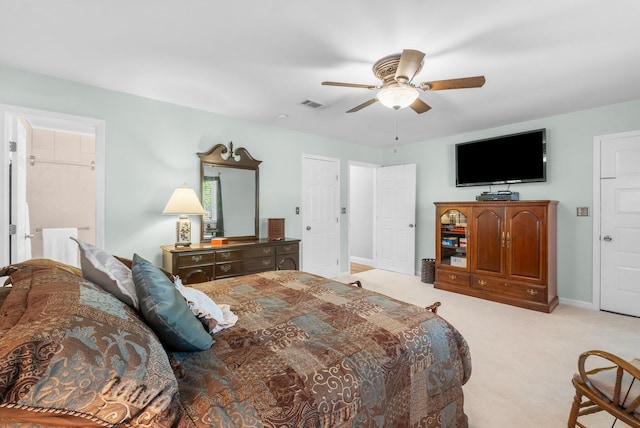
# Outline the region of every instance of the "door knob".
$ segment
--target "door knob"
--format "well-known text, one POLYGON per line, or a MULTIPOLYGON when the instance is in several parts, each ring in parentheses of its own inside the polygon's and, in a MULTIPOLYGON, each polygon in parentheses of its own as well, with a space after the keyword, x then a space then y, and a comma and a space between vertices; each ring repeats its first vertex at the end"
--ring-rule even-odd
POLYGON ((414 226, 414 224, 409 224, 409 228, 413 228, 414 226))
POLYGON ((25 239, 33 239, 34 237, 34 235, 32 234, 25 234, 25 239))
POLYGON ((307 225, 306 230, 311 230, 311 228, 312 227, 308 226, 307 225))
POLYGON ((603 237, 603 240, 607 242, 611 242, 612 241, 612 237, 608 235, 607 235, 603 237))

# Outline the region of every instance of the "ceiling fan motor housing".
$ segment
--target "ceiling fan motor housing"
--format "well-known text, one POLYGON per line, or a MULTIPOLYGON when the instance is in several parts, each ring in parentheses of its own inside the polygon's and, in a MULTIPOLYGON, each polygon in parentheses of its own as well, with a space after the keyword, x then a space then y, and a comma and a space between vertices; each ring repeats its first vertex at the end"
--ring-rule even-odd
MULTIPOLYGON (((397 81, 395 77, 397 71, 401 56, 401 54, 393 54, 383 58, 379 60, 374 64, 372 68, 374 75, 386 85, 397 81)), ((422 68, 422 61, 415 72, 415 74, 420 72, 422 68)), ((408 83, 408 77, 407 81, 401 83, 408 83)))

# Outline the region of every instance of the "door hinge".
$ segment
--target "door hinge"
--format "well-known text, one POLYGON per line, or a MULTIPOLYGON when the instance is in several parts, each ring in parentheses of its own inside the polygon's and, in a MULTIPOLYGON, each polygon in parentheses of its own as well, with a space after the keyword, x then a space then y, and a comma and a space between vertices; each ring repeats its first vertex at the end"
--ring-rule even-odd
POLYGON ((13 141, 9 141, 9 151, 12 152, 17 152, 17 142, 13 141))
POLYGON ((14 235, 17 234, 17 225, 10 224, 9 227, 9 233, 10 235, 14 235))

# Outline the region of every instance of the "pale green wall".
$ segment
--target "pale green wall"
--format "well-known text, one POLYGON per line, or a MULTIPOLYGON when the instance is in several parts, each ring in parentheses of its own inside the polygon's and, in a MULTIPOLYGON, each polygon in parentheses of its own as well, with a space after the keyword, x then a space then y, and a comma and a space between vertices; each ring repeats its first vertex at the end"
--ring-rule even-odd
POLYGON ((592 302, 592 246, 593 174, 593 140, 595 136, 631 131, 640 129, 640 101, 621 104, 577 112, 471 133, 397 147, 396 153, 392 148, 384 150, 383 164, 387 165, 417 162, 417 214, 416 267, 423 258, 433 258, 435 254, 435 209, 433 201, 463 201, 474 200, 477 194, 489 190, 488 186, 455 188, 454 145, 457 143, 534 129, 547 128, 547 182, 512 185, 510 190, 519 191, 521 199, 545 199, 558 200, 558 295, 562 298, 586 302, 592 302), (590 217, 576 217, 576 207, 590 207, 590 217))
MULTIPOLYGON (((347 206, 348 160, 377 164, 418 163, 416 269, 420 269, 420 259, 434 256, 434 201, 471 200, 486 187, 456 189, 454 182, 453 149, 454 143, 543 127, 548 130, 548 182, 511 186, 525 199, 556 199, 560 201, 558 217, 558 292, 562 298, 590 302, 592 286, 592 217, 576 217, 575 212, 577 206, 592 206, 592 152, 594 136, 640 129, 640 101, 573 113, 472 133, 406 145, 380 150, 316 136, 248 122, 121 93, 0 67, 0 103, 100 119, 106 121, 106 213, 105 250, 124 256, 136 253, 160 264, 159 246, 174 241, 174 217, 160 214, 173 189, 186 182, 194 187, 199 179, 197 152, 205 151, 215 144, 233 142, 236 147, 244 146, 258 159, 263 161, 260 168, 261 188, 260 209, 264 236, 264 218, 285 217, 287 236, 301 237, 301 216, 294 214, 295 207, 300 205, 300 161, 304 153, 341 159, 341 206, 347 206)), ((348 262, 348 246, 347 217, 342 215, 341 264, 344 272, 348 262)))
MULTIPOLYGON (((105 120, 106 126, 106 175, 105 250, 115 254, 130 257, 134 251, 155 263, 161 263, 160 245, 172 243, 175 238, 175 216, 162 216, 162 211, 174 188, 185 182, 195 188, 199 180, 199 160, 196 153, 206 151, 215 144, 233 142, 235 147, 244 147, 257 159, 262 161, 260 168, 260 211, 262 236, 266 236, 266 217, 285 218, 286 236, 301 238, 301 215, 295 215, 295 207, 301 205, 300 166, 303 153, 340 159, 341 172, 341 206, 347 206, 348 160, 379 164, 382 154, 380 150, 326 138, 229 118, 219 115, 71 82, 0 67, 0 103, 105 120)), ((346 216, 342 215, 341 264, 348 267, 348 226, 346 216)), ((197 241, 200 227, 194 221, 193 240, 197 241)))

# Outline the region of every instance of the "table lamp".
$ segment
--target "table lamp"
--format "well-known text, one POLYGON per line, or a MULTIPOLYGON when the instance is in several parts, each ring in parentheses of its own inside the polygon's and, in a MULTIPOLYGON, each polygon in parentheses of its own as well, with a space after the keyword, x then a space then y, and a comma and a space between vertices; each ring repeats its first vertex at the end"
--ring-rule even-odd
POLYGON ((188 248, 191 244, 191 222, 187 216, 190 215, 204 215, 204 210, 194 190, 187 187, 186 182, 181 188, 177 188, 174 192, 163 210, 163 214, 177 214, 180 216, 176 224, 176 238, 175 247, 183 246, 188 248))

